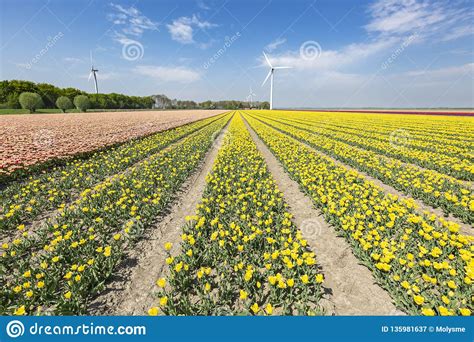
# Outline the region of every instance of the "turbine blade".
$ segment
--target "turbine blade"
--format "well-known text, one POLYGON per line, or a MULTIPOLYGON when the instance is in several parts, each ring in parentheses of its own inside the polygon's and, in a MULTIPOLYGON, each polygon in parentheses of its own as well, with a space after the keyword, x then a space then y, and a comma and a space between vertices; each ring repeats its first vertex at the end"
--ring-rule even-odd
POLYGON ((293 67, 287 66, 277 66, 279 67, 274 67, 274 69, 290 69, 293 67))
POLYGON ((272 68, 272 65, 270 61, 264 51, 263 54, 268 65, 272 68))
POLYGON ((91 72, 93 71, 91 71, 88 78, 88 81, 90 81, 93 73, 91 72))
POLYGON ((270 70, 262 84, 262 86, 265 85, 265 84, 271 75, 272 71, 272 69, 270 69, 270 70))

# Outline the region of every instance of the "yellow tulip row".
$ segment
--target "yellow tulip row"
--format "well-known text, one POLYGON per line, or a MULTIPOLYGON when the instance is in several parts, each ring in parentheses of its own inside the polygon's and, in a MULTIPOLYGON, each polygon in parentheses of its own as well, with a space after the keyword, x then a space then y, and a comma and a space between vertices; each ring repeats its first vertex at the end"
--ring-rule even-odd
POLYGON ((336 124, 342 127, 373 127, 374 131, 379 132, 390 133, 398 129, 409 131, 414 139, 427 140, 439 139, 444 143, 460 146, 466 141, 472 145, 474 142, 474 132, 473 121, 471 117, 450 116, 412 115, 381 114, 343 113, 303 112, 293 111, 294 115, 309 121, 316 121, 336 124))
MULTIPOLYGON (((296 138, 337 159, 373 176, 405 193, 423 201, 428 205, 442 208, 445 213, 451 213, 466 223, 474 223, 474 193, 470 187, 458 180, 435 171, 422 169, 403 163, 396 159, 380 155, 369 150, 365 150, 326 136, 315 133, 312 129, 283 120, 270 119, 268 116, 251 113, 254 117, 275 128, 296 138)), ((287 114, 284 118, 291 116, 287 114)))
POLYGON ((432 152, 461 159, 473 160, 474 156, 473 152, 474 144, 462 141, 461 146, 457 140, 454 145, 448 138, 441 139, 431 136, 426 136, 420 137, 413 134, 409 130, 398 128, 385 131, 376 125, 376 123, 352 124, 350 122, 336 123, 325 121, 321 122, 321 119, 311 117, 302 118, 298 118, 288 115, 284 115, 286 120, 298 123, 321 129, 324 133, 329 134, 340 133, 354 135, 366 139, 379 141, 385 143, 391 143, 400 147, 432 152))
POLYGON ((207 177, 207 184, 204 195, 193 216, 187 217, 188 222, 183 228, 181 253, 174 256, 170 254, 171 243, 164 244, 168 253, 169 277, 156 280, 159 292, 159 306, 150 308, 149 315, 155 315, 161 312, 165 314, 208 315, 224 315, 247 314, 257 315, 286 314, 316 314, 321 312, 318 305, 323 277, 318 271, 315 254, 308 249, 306 241, 293 222, 284 200, 255 145, 240 116, 235 116, 231 122, 223 146, 219 152, 211 173, 207 177))
POLYGON ((90 189, 83 191, 77 200, 62 209, 60 215, 53 217, 31 234, 2 245, 2 271, 0 278, 3 285, 0 306, 0 313, 5 314, 74 314, 86 312, 87 300, 102 290, 104 281, 111 275, 123 254, 153 221, 172 200, 173 196, 187 178, 197 167, 212 144, 214 135, 221 130, 229 119, 231 115, 226 115, 186 137, 181 141, 137 164, 124 173, 114 175, 90 189))
POLYGON ((474 280, 474 241, 472 237, 459 234, 459 226, 446 220, 442 225, 434 215, 428 216, 414 208, 413 201, 401 199, 390 194, 386 194, 379 188, 356 172, 337 165, 329 158, 296 140, 260 122, 249 115, 245 115, 246 119, 283 165, 290 175, 312 199, 315 206, 322 210, 326 220, 351 244, 354 254, 372 271, 375 278, 391 295, 395 304, 409 314, 437 315, 471 315, 474 309, 474 296, 472 284, 474 280))
MULTIPOLYGON (((375 139, 365 136, 361 136, 344 132, 331 131, 327 129, 314 127, 314 124, 304 124, 292 123, 298 126, 305 126, 312 130, 315 134, 319 134, 365 149, 373 151, 380 154, 399 159, 405 162, 413 163, 421 167, 431 169, 462 180, 474 180, 474 163, 470 160, 455 156, 442 154, 430 151, 411 148, 407 143, 410 139, 402 133, 394 132, 393 139, 389 137, 384 141, 375 139)), ((276 112, 271 114, 272 117, 294 115, 287 112, 276 112)), ((362 133, 368 126, 357 127, 362 133)), ((425 146, 431 144, 426 141, 425 146)))

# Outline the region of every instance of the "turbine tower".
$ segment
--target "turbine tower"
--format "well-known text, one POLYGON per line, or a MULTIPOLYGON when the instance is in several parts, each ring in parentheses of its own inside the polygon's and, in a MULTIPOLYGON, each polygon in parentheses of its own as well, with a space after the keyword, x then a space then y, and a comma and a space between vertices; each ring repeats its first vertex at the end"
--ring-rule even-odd
POLYGON ((253 93, 252 88, 250 85, 249 91, 249 95, 247 96, 247 100, 249 103, 249 107, 252 108, 252 105, 253 99, 256 95, 253 93))
POLYGON ((274 109, 273 108, 273 86, 274 70, 281 69, 288 69, 292 67, 284 66, 273 66, 264 51, 263 54, 268 65, 269 65, 270 69, 265 79, 262 84, 263 87, 267 81, 269 77, 270 79, 270 110, 274 109))
POLYGON ((96 94, 98 94, 98 86, 96 73, 100 70, 96 69, 94 69, 92 57, 92 51, 90 51, 91 68, 88 80, 89 82, 92 76, 94 77, 94 81, 95 89, 96 94))

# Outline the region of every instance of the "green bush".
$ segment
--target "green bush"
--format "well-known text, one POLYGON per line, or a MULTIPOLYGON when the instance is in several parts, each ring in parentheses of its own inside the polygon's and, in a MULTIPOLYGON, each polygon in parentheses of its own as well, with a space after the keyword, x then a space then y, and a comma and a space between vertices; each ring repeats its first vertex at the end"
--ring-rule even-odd
POLYGON ((60 109, 61 109, 63 113, 68 109, 70 109, 74 108, 74 107, 71 101, 68 97, 64 96, 60 96, 56 101, 56 106, 60 109))
POLYGON ((43 104, 42 98, 39 94, 30 92, 24 92, 20 94, 19 98, 19 102, 22 108, 24 109, 28 109, 30 113, 34 113, 36 109, 40 108, 43 104))
POLYGON ((78 109, 83 112, 90 108, 90 102, 88 97, 84 95, 79 95, 74 98, 74 104, 76 107, 78 109))

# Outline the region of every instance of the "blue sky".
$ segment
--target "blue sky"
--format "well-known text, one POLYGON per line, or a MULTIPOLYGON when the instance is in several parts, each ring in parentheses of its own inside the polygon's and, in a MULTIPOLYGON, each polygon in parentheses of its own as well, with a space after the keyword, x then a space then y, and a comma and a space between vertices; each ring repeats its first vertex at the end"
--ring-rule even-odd
POLYGON ((268 71, 262 55, 265 50, 274 65, 292 66, 287 70, 277 70, 275 77, 274 107, 474 107, 474 35, 473 30, 474 6, 472 1, 456 0, 382 0, 366 1, 334 0, 330 1, 234 0, 157 1, 145 0, 124 1, 76 0, 1 0, 1 79, 21 79, 50 83, 63 87, 70 86, 93 92, 93 83, 88 81, 91 50, 101 92, 115 92, 136 95, 165 94, 172 98, 197 100, 245 99, 252 88, 256 100, 269 100, 269 85, 260 86, 268 71))

